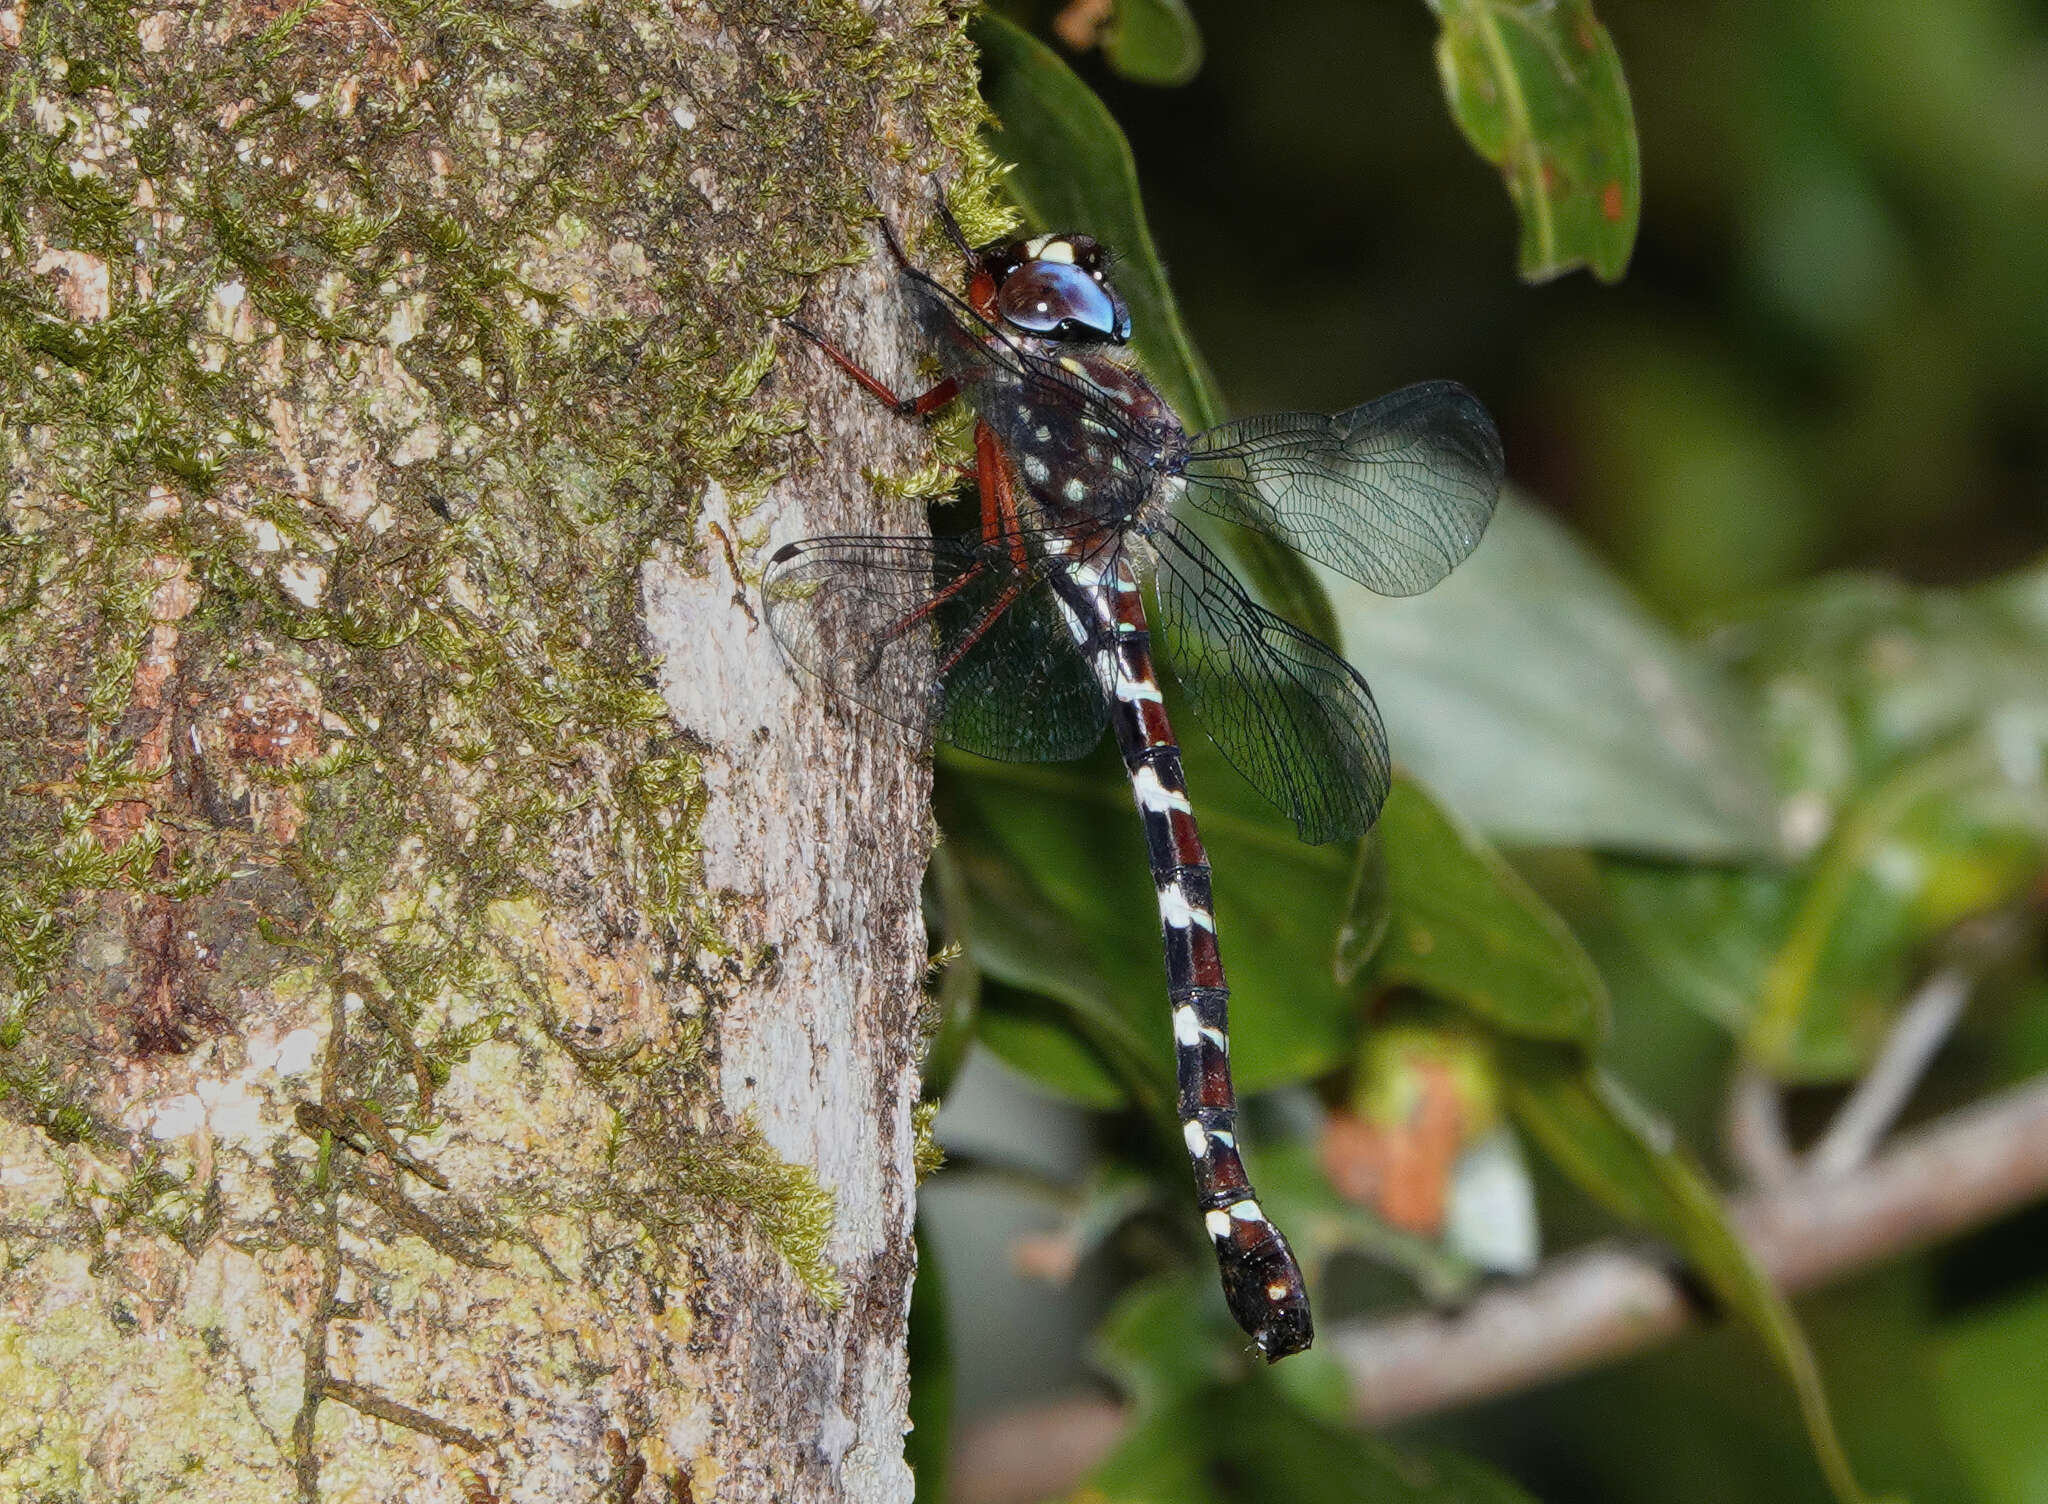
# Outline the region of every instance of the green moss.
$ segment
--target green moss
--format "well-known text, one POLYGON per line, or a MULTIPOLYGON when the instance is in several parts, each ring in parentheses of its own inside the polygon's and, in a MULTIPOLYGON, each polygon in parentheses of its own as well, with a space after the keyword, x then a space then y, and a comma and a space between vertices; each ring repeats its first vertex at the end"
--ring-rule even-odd
POLYGON ((933 1132, 933 1124, 941 1104, 935 1100, 923 1100, 913 1106, 913 1121, 914 1139, 913 1161, 915 1180, 920 1183, 943 1166, 945 1155, 933 1132))
POLYGON ((695 909, 699 893, 698 860, 701 849, 696 833, 706 805, 702 758, 688 753, 649 758, 632 769, 626 788, 624 836, 632 842, 620 854, 643 870, 648 907, 679 934, 688 933, 716 954, 727 949, 713 927, 697 923, 695 909))
MULTIPOLYGON (((705 1205, 746 1217, 815 1299, 834 1309, 844 1302, 843 1282, 824 1254, 833 1226, 834 1198, 809 1168, 782 1160, 751 1119, 706 1125, 691 1106, 711 1090, 703 1075, 702 1027, 688 1023, 658 1055, 634 1037, 602 1050, 586 1047, 541 1003, 537 1004, 552 1038, 612 1109, 604 1175, 582 1199, 582 1210, 606 1213, 643 1229, 650 1245, 665 1260, 677 1244, 676 1232, 697 1221, 705 1205)), ((774 962, 772 955, 752 956, 744 974, 758 975, 774 962)))
POLYGON ((67 1084, 59 1081, 47 1061, 27 1062, 0 1075, 0 1101, 22 1120, 44 1132, 57 1144, 83 1143, 93 1131, 89 1112, 67 1084))
POLYGON ((715 1145, 702 1145, 698 1157, 684 1163, 681 1187, 686 1194, 734 1206, 747 1213, 812 1296, 834 1310, 844 1304, 845 1294, 840 1276, 824 1255, 833 1225, 834 1198, 809 1168, 781 1160, 749 1119, 715 1145))

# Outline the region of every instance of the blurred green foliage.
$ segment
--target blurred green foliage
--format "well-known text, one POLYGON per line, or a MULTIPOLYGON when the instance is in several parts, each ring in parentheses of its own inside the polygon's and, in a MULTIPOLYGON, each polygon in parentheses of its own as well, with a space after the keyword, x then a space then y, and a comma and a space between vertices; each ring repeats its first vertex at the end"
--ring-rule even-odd
POLYGON ((1436 59, 1453 117, 1477 151, 1501 170, 1521 221, 1520 269, 1524 277, 1539 282, 1584 265, 1610 283, 1623 273, 1634 247, 1640 211, 1640 160, 1627 86, 1615 46, 1587 0, 1431 0, 1443 23, 1436 59))
POLYGON ((2034 1293, 1953 1324, 1934 1349, 1935 1392, 1955 1448, 1987 1504, 2028 1504, 2048 1496, 2048 1409, 2038 1402, 2048 1378, 2048 1293, 2034 1293))
MULTIPOLYGON (((1919 1500, 2048 1501, 2043 1240, 1981 1238, 1982 1255, 1929 1255, 1802 1305, 1818 1352, 1726 1228, 1710 1151, 1730 1066, 1745 1060, 1786 1082, 1801 1132, 1818 1127, 1930 966, 1963 967, 1976 1001, 1921 1099, 1929 1111, 2048 1067, 2048 998, 2037 915, 2048 858, 2048 573, 2032 565, 2048 535, 2048 109, 2048 16, 2015 0, 1699 7, 1494 1, 1115 7, 1079 54, 1051 42, 1058 5, 1018 3, 979 29, 1016 201, 1038 226, 1086 228, 1117 244, 1146 366, 1194 424, 1229 411, 1344 405, 1415 378, 1455 374, 1500 413, 1517 486, 1475 558, 1431 595, 1392 603, 1270 555, 1241 560, 1275 607, 1336 637, 1375 684, 1404 770, 1376 836, 1352 850, 1302 847, 1180 713, 1190 782, 1215 865, 1217 920, 1234 987, 1233 1051, 1262 1201, 1304 1255, 1322 1318, 1467 1290, 1477 1274, 1458 1247, 1340 1196, 1321 1132, 1380 1080, 1388 1028, 1491 1075, 1461 1088, 1469 1141, 1503 1108, 1529 1148, 1550 1248, 1624 1224, 1662 1236, 1754 1340, 1717 1337, 1419 1428, 1396 1448, 1346 1432, 1342 1373, 1320 1351, 1256 1373, 1222 1311, 1185 1189, 1152 901, 1136 819, 1114 757, 1040 768, 941 759, 934 928, 966 953, 947 978, 950 1059, 966 1036, 1101 1124, 1099 1161, 1069 1202, 1068 1244, 1120 1289, 1095 1355, 1137 1422, 1079 1497, 1106 1500, 1522 1498, 1503 1475, 1439 1448, 1478 1452, 1546 1500, 1757 1501, 1857 1496, 1851 1471, 1919 1500), (1579 262, 1619 282, 1518 283, 1579 262), (1207 61, 1184 87, 1159 89, 1191 48, 1207 61)), ((954 1299, 972 1301, 974 1271, 952 1262, 954 1299)))
POLYGON ((1094 1471, 1078 1498, 1155 1501, 1159 1504, 1223 1504, 1227 1500, 1258 1500, 1265 1504, 1336 1504, 1365 1499, 1381 1504, 1530 1504, 1529 1497, 1500 1474, 1453 1452, 1400 1450, 1343 1426, 1340 1393, 1329 1388, 1330 1370, 1308 1361, 1242 1378, 1216 1358, 1231 1342, 1214 1320, 1190 1321, 1189 1311, 1208 1309, 1185 1280, 1160 1279, 1132 1288, 1105 1322, 1098 1339, 1098 1359, 1133 1402, 1134 1422, 1113 1453, 1094 1471))
POLYGON ((1106 63, 1118 73, 1137 82, 1169 86, 1185 84, 1199 71, 1203 55, 1201 33, 1183 0, 1126 0, 1113 6, 1098 40, 1106 63))
POLYGON ((1819 581, 1724 626, 1708 644, 1749 686, 1772 741, 1789 860, 1769 868, 1687 868, 1615 862, 1609 875, 1623 923, 1671 989, 1739 1033, 1748 1052, 1778 1075, 1799 1080, 1843 1080, 1861 1073, 1926 958, 1964 921, 2027 902, 2048 860, 2048 785, 2041 779, 2048 732, 2048 574, 2035 570, 1972 592, 1921 590, 1863 576, 1819 581))
POLYGON ((1495 838, 1508 843, 1587 845, 1708 861, 1768 855, 1775 847, 1774 803, 1764 739, 1727 678, 1649 612, 1570 532, 1511 491, 1474 557, 1428 595, 1385 600, 1346 580, 1326 576, 1346 652, 1370 671, 1399 759, 1495 838))

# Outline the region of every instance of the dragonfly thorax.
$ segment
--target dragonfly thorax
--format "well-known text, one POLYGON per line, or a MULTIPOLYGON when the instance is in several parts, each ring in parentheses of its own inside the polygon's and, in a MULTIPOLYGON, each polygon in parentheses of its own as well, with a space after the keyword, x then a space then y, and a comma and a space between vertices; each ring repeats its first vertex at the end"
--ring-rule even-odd
POLYGON ((1167 490, 1176 486, 1189 452, 1189 438, 1178 417, 1124 350, 1102 347, 1076 349, 1041 340, 1022 340, 1016 345, 1040 358, 1045 379, 1036 387, 1041 403, 1021 402, 1006 411, 994 403, 990 419, 1030 494, 1056 516, 1081 516, 1122 525, 1162 504, 1167 490))

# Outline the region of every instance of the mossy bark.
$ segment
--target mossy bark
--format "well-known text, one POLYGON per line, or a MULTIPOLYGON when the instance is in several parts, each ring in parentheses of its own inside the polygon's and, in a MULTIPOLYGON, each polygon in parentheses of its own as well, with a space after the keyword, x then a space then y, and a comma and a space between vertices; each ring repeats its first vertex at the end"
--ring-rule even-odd
POLYGON ((160 9, 93 0, 0 0, 0 790, 0 1495, 11 1499, 906 1500, 904 1324, 909 1290, 927 784, 912 750, 791 681, 757 619, 758 564, 772 544, 816 530, 913 526, 916 507, 862 477, 913 466, 923 443, 775 331, 801 300, 893 378, 911 379, 865 222, 874 202, 913 225, 973 145, 973 68, 954 9, 939 3, 660 4, 658 0, 216 0, 160 9))

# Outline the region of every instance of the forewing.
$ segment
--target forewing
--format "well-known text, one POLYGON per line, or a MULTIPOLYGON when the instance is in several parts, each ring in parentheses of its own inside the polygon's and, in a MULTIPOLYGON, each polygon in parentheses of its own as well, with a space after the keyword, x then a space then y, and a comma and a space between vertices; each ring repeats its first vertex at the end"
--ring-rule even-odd
POLYGON ((1389 789, 1390 769, 1385 729, 1365 680, 1325 644, 1254 602, 1217 556, 1180 523, 1171 520, 1152 534, 1158 562, 1155 578, 1161 630, 1171 671, 1224 755, 1262 794, 1292 818, 1302 839, 1312 844, 1359 836, 1374 822, 1389 789))
POLYGON ((762 589, 771 632, 789 657, 836 692, 924 738, 946 741, 980 755, 1012 761, 1060 760, 1080 756, 1096 744, 1106 723, 1106 702, 1045 580, 1042 558, 1018 567, 1005 552, 962 537, 817 537, 785 546, 772 557, 762 589))
POLYGON ((1453 381, 1414 384, 1341 414, 1274 414, 1225 424, 1198 437, 1186 469, 1189 503, 1206 512, 1267 534, 1382 595, 1405 596, 1431 589, 1475 548, 1492 515, 1505 472, 1501 440, 1489 413, 1472 393, 1453 381))

